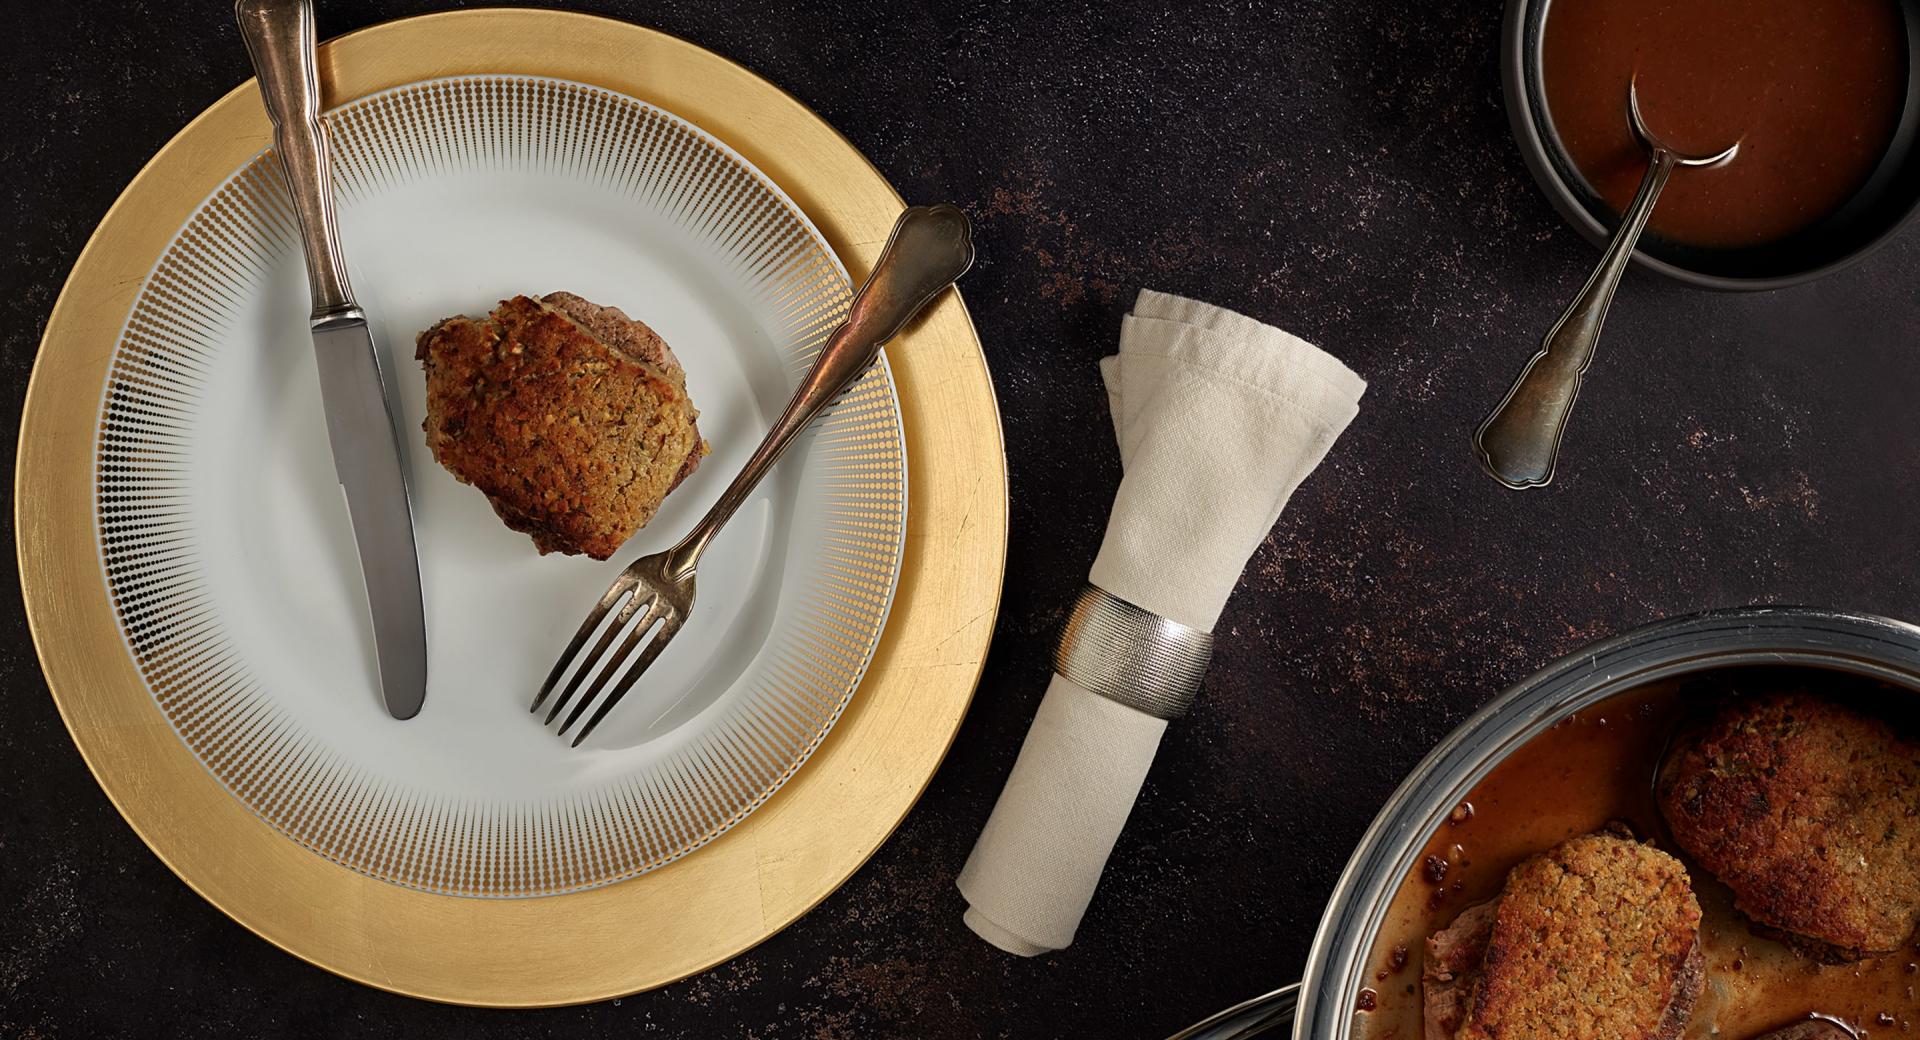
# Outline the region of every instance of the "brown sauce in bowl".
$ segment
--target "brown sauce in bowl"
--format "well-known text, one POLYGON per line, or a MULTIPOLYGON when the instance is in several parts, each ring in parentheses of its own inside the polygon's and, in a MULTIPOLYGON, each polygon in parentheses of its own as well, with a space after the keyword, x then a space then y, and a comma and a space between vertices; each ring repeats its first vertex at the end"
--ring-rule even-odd
POLYGON ((1905 21, 1898 0, 1551 0, 1542 33, 1541 74, 1549 118, 1568 157, 1592 187, 1617 213, 1628 204, 1647 166, 1647 155, 1629 131, 1626 110, 1629 82, 1637 76, 1642 111, 1652 131, 1678 150, 1709 155, 1739 140, 1741 152, 1723 167, 1676 170, 1651 217, 1648 229, 1673 241, 1708 247, 1743 247, 1776 241, 1811 227, 1841 207, 1867 180, 1887 152, 1907 100, 1909 59, 1905 21))
POLYGON ((1708 981, 1686 1032, 1685 1040, 1747 1040, 1815 1014, 1839 1018, 1864 1038, 1920 1038, 1920 936, 1912 937, 1901 953, 1850 965, 1823 966, 1752 932, 1726 889, 1671 845, 1655 801, 1653 779, 1672 736, 1724 690, 1723 681, 1742 692, 1805 683, 1809 674, 1819 675, 1819 692, 1893 717, 1908 728, 1920 721, 1920 695, 1828 672, 1739 670, 1716 680, 1691 679, 1657 684, 1590 706, 1528 742, 1495 767, 1430 839, 1393 900, 1367 959, 1375 1007, 1357 1016, 1355 1036, 1368 1040, 1421 1040, 1423 1033, 1421 980, 1426 937, 1443 928, 1464 908, 1497 896, 1509 871, 1521 861, 1564 840, 1618 821, 1685 861, 1704 915, 1701 934, 1708 981))

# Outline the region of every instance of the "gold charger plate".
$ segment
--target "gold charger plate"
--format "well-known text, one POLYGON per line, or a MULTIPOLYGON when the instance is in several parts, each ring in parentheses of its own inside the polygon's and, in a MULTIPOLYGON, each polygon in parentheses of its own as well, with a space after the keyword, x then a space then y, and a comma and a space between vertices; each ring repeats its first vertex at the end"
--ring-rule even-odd
MULTIPOLYGON (((904 559, 892 615, 857 695, 806 766, 750 816, 697 852, 630 882, 536 899, 481 899, 428 893, 369 878, 300 847, 248 810, 197 760, 164 717, 126 650, 103 578, 94 513, 94 444, 106 371, 130 305, 173 235, 224 177, 268 145, 269 130, 251 82, 214 104, 171 141, 129 185, 83 251, 51 315, 26 399, 16 473, 17 548, 28 616, 54 698, 89 767, 135 831, 195 891, 268 941, 331 972, 384 989, 438 1001, 497 1006, 555 1005, 604 999, 656 987, 727 960, 785 927, 843 883, 897 826, 941 761, 973 693, 997 610, 1006 539, 1005 463, 995 402, 978 339, 957 295, 941 302, 889 348, 913 471, 904 559)), ((903 202, 855 149, 808 109, 740 66, 685 42, 626 23, 566 12, 490 10, 429 15, 365 29, 321 47, 328 107, 426 78, 489 73, 554 77, 597 86, 653 103, 716 136, 774 180, 809 216, 857 280, 870 268, 903 202)))

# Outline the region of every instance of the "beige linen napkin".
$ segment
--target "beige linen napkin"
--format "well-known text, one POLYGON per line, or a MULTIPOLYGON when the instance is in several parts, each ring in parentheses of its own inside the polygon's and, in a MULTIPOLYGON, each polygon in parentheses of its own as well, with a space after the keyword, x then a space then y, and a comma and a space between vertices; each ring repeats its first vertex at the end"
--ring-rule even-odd
MULTIPOLYGON (((1334 358, 1293 335, 1232 312, 1178 296, 1143 290, 1122 326, 1119 353, 1102 361, 1124 473, 1091 581, 1112 594, 1182 624, 1210 631, 1252 553, 1263 542, 1290 496, 1353 418, 1366 383, 1334 358)), ((964 920, 976 933, 1006 951, 1028 957, 1069 946, 1112 847, 1134 803, 1167 723, 1054 675, 1008 781, 957 883, 969 906, 964 920)))

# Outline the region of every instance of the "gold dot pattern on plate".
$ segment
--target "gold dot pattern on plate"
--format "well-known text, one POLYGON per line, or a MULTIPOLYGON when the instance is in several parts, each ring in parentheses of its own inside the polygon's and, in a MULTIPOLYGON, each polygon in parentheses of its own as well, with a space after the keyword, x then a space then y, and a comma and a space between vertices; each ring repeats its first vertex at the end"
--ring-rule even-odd
MULTIPOLYGON (((887 367, 879 364, 844 394, 816 429, 810 477, 825 487, 823 537, 812 574, 799 584, 801 617, 767 648, 773 665, 707 734, 652 766, 560 803, 503 806, 420 791, 352 765, 308 736, 264 694, 211 609, 186 526, 195 408, 238 303, 262 284, 271 258, 297 249, 297 233, 277 161, 267 152, 240 169, 200 207, 162 257, 131 309, 105 386, 96 452, 96 508, 103 568, 131 654, 178 735, 239 799, 294 840, 354 870, 410 887, 465 896, 532 896, 581 889, 637 875, 694 850, 749 813, 802 764, 848 703, 879 639, 902 553, 907 501, 902 425, 887 367)), ((712 244, 781 324, 774 332, 797 375, 848 310, 848 282, 791 204, 730 152, 681 120, 636 100, 578 83, 482 75, 429 81, 367 97, 329 114, 336 190, 343 206, 418 180, 473 169, 521 170, 613 188, 712 244)))

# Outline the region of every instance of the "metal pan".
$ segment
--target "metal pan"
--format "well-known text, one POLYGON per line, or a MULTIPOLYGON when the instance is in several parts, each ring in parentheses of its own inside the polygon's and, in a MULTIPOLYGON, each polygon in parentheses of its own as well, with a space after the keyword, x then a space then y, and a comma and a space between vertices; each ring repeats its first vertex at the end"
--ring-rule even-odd
POLYGON ((1293 1032, 1295 1040, 1344 1040, 1354 1033, 1357 995, 1370 979, 1368 957, 1394 896, 1432 834, 1473 787, 1513 751, 1566 716, 1618 694, 1660 680, 1743 665, 1800 666, 1868 678, 1920 692, 1920 627, 1871 616, 1803 608, 1762 607, 1715 611, 1657 623, 1603 642, 1560 660, 1501 694, 1442 742, 1411 774, 1386 804, 1360 842, 1333 892, 1308 957, 1293 1032))
POLYGON ((1294 983, 1230 1007, 1173 1035, 1169 1040, 1248 1040, 1260 1036, 1277 1036, 1292 1027, 1300 988, 1300 983, 1294 983))

